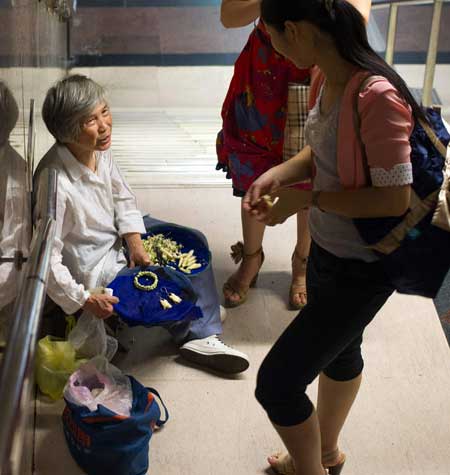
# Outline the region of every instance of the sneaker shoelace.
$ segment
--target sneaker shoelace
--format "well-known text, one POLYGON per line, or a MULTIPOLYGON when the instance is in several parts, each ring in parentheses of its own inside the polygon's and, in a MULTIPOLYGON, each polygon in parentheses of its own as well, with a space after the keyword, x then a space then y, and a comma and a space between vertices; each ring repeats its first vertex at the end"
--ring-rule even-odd
POLYGON ((225 344, 217 335, 212 335, 209 340, 208 343, 212 345, 212 346, 216 346, 218 343, 218 346, 222 346, 224 347, 231 348, 230 346, 225 344))

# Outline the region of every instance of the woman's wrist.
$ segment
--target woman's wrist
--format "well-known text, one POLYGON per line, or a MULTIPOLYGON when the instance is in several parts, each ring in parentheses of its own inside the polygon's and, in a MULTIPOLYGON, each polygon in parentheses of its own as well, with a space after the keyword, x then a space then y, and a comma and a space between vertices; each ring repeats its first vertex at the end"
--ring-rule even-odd
POLYGON ((138 233, 128 233, 124 235, 123 236, 123 237, 127 243, 127 244, 130 249, 133 248, 138 248, 141 244, 141 235, 138 233))

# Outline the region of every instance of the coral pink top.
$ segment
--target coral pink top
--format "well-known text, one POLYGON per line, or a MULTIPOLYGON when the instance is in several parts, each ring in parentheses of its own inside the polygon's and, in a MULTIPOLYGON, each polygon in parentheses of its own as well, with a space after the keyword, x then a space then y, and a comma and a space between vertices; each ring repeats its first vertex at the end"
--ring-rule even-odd
MULTIPOLYGON (((361 124, 361 137, 364 144, 371 176, 372 186, 390 186, 412 183, 412 168, 410 160, 411 147, 409 141, 414 125, 411 108, 401 96, 397 90, 386 78, 376 78, 359 94, 358 107, 361 124)), ((357 70, 348 83, 345 89, 340 108, 337 144, 337 165, 338 173, 342 186, 347 189, 353 189, 368 186, 360 145, 353 123, 354 98, 364 79, 370 75, 367 71, 357 70)), ((318 68, 313 68, 310 98, 310 109, 314 106, 325 78, 323 74, 318 68)))

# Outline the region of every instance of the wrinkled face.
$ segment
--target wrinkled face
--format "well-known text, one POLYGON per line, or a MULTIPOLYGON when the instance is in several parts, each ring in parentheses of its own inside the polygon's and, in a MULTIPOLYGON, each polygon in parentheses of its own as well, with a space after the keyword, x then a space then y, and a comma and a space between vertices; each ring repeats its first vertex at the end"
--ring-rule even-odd
POLYGON ((275 50, 295 64, 299 68, 310 68, 315 64, 314 53, 314 38, 313 33, 308 23, 304 22, 295 23, 288 21, 285 25, 285 30, 281 32, 271 26, 266 24, 266 29, 270 36, 272 44, 275 50))
POLYGON ((76 145, 87 151, 105 151, 111 146, 112 118, 111 113, 108 105, 104 102, 98 104, 90 114, 83 121, 80 134, 76 145))

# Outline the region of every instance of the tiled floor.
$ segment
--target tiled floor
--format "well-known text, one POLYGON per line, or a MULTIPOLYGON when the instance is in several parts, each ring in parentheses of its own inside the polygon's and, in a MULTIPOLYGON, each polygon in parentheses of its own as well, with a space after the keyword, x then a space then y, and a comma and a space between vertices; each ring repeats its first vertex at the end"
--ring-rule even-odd
MULTIPOLYGON (((257 288, 252 291, 247 305, 229 311, 224 327, 224 341, 250 354, 251 366, 247 372, 235 378, 225 378, 201 370, 183 362, 166 333, 161 330, 133 330, 139 339, 131 352, 117 364, 125 371, 131 373, 144 383, 156 387, 162 394, 172 418, 165 428, 152 439, 150 473, 161 475, 254 475, 267 473, 266 455, 282 446, 253 395, 258 366, 271 345, 296 314, 286 309, 286 295, 289 282, 289 259, 294 240, 295 223, 291 221, 282 226, 268 231, 265 242, 267 259, 257 288)), ((447 407, 450 387, 450 366, 449 351, 431 301, 394 295, 367 332, 364 347, 366 362, 365 379, 360 394, 342 437, 342 447, 349 455, 344 475, 444 475, 449 473, 448 443, 450 439, 450 412, 447 407)), ((202 229, 209 237, 219 286, 234 267, 228 256, 228 246, 239 237, 239 201, 231 197, 229 189, 165 189, 137 189, 138 202, 142 211, 162 218, 202 229)), ((36 475, 53 475, 56 470, 67 475, 82 475, 71 458, 65 445, 60 422, 62 403, 53 404, 40 398, 38 402, 36 445, 36 475)), ((309 392, 314 396, 314 386, 309 392)))

